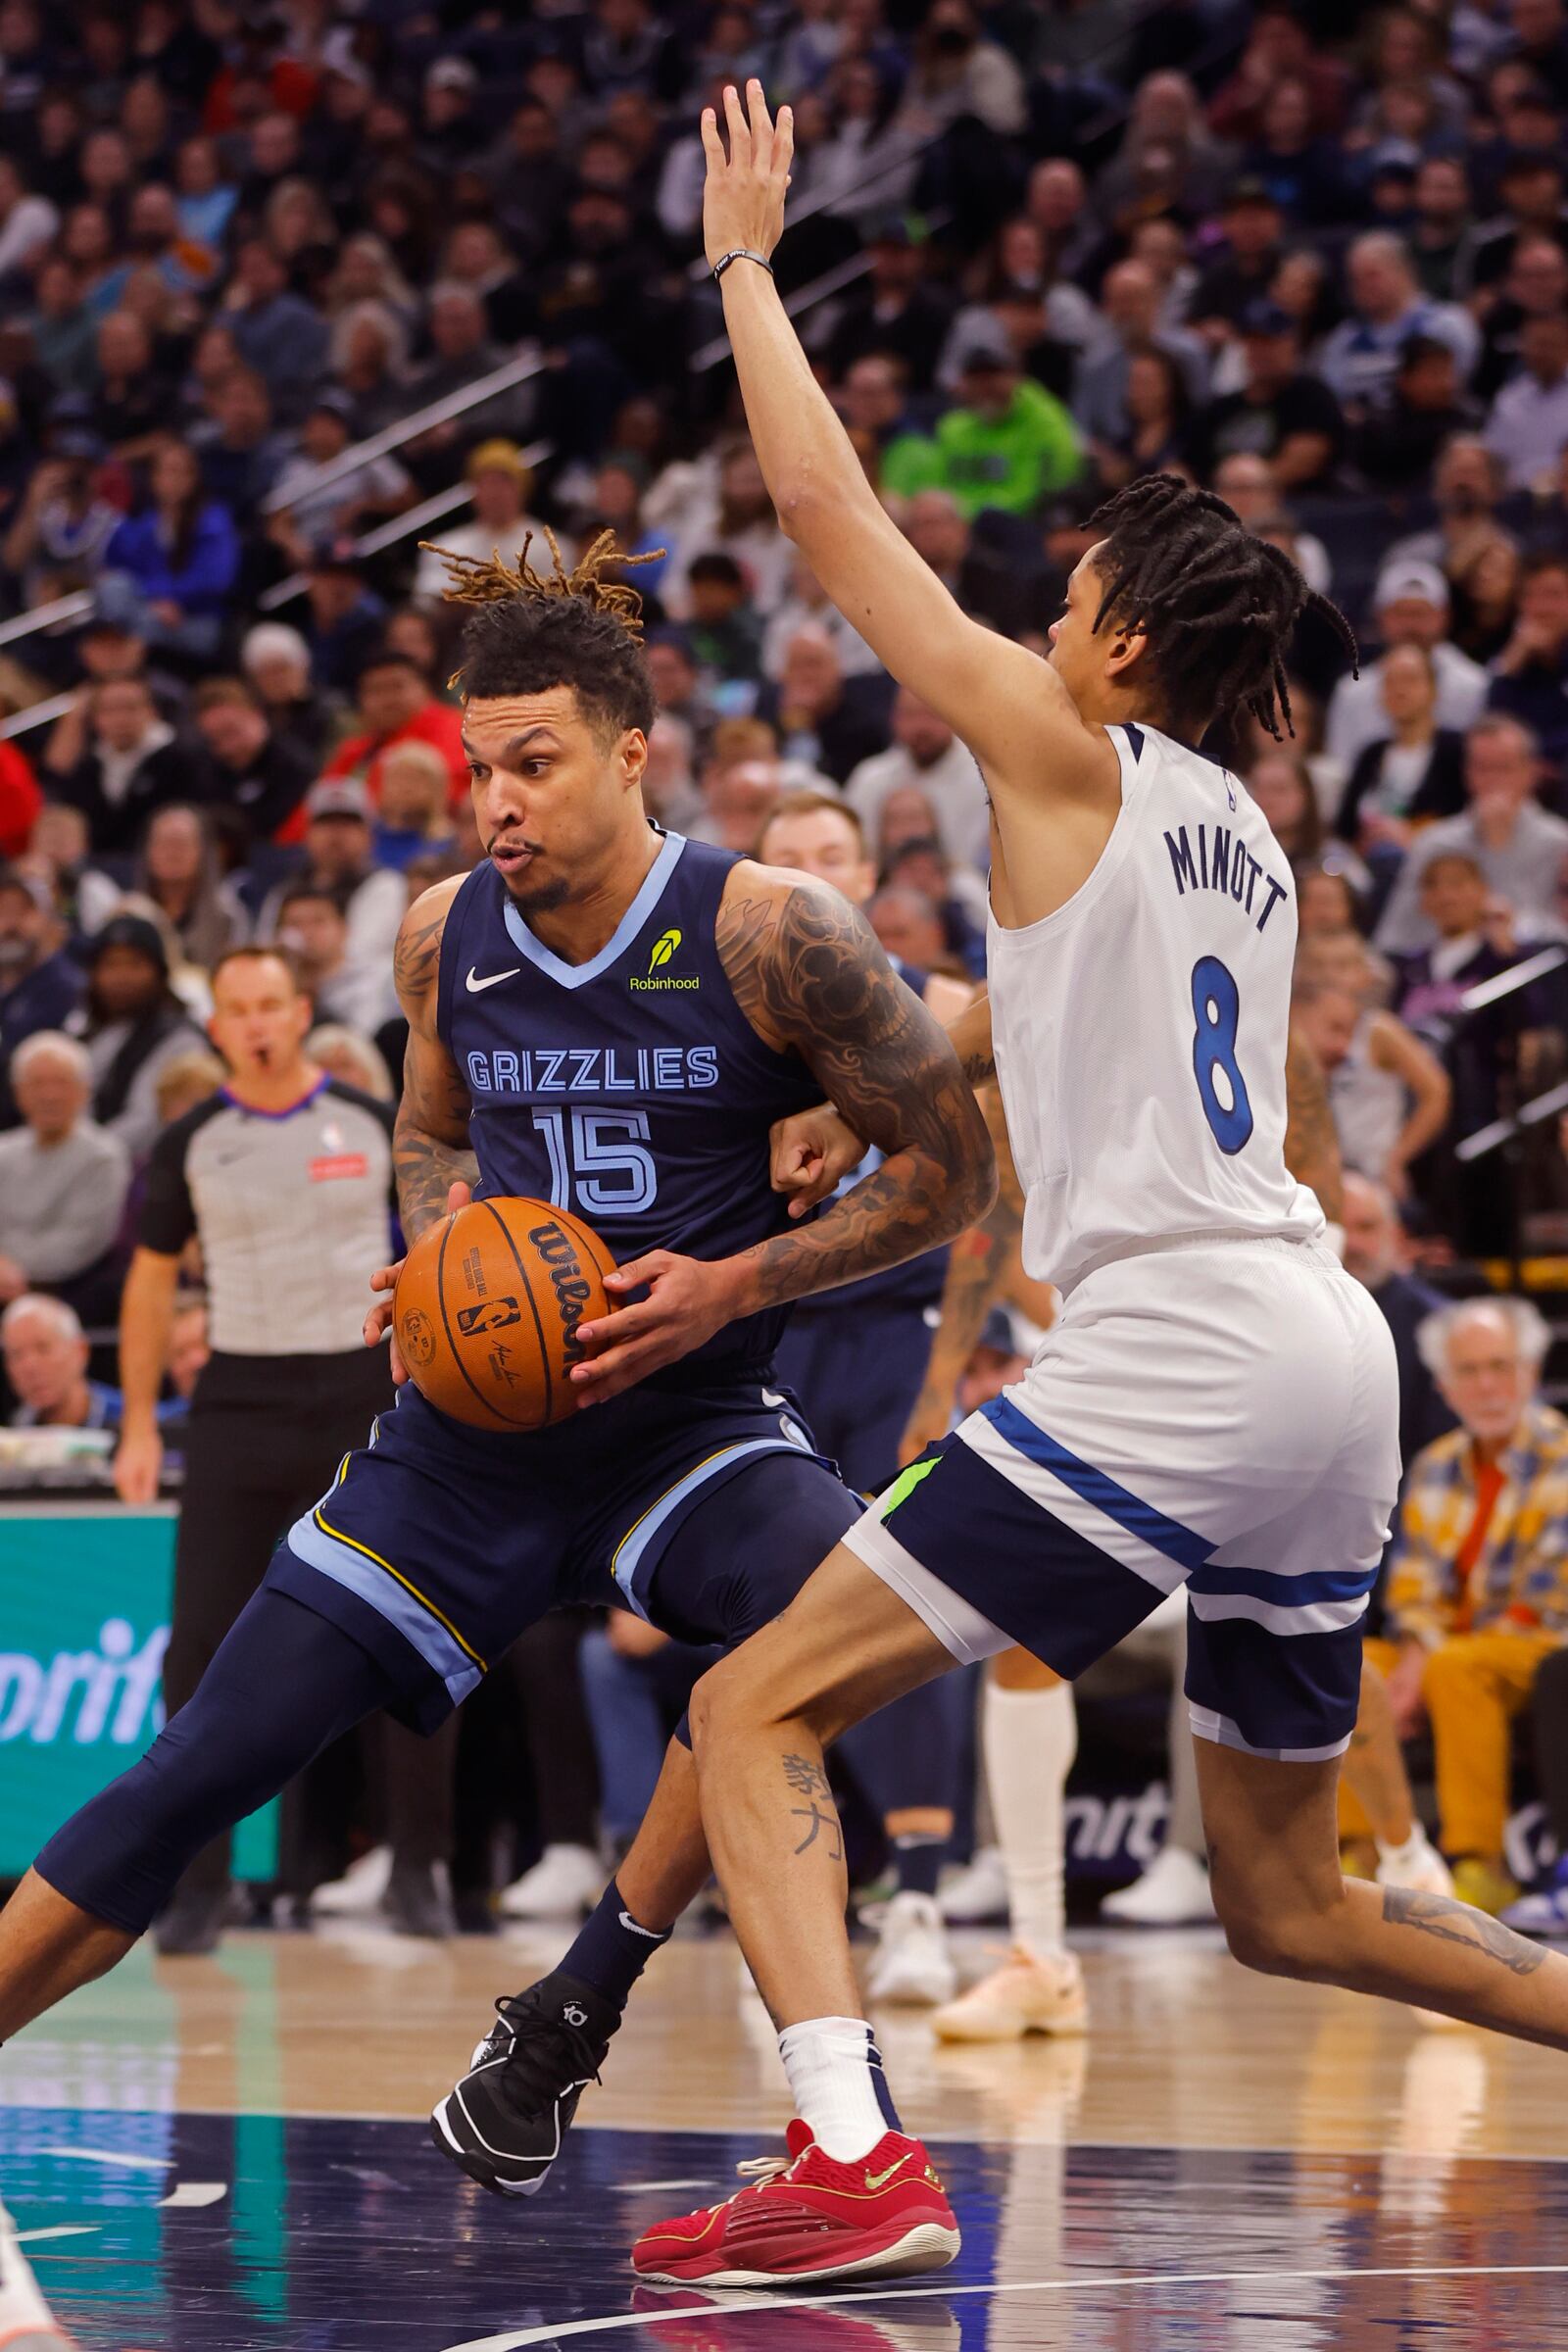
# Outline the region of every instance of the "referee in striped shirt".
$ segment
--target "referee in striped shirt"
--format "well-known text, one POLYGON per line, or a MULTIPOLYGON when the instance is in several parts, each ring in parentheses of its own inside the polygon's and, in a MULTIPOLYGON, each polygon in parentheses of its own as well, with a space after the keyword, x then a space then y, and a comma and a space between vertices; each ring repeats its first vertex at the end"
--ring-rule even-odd
MULTIPOLYGON (((192 1397, 164 1695, 171 1718, 189 1697, 233 1621, 259 1586, 279 1536, 327 1488, 344 1453, 365 1444, 374 1416, 393 1400, 387 1352, 364 1348, 362 1333, 368 1271, 386 1261, 393 1192, 391 1108, 326 1075, 303 1050, 313 1011, 289 958, 275 947, 231 950, 214 966, 211 1035, 231 1072, 226 1086, 164 1131, 151 1154, 135 1250, 122 1298, 120 1339, 124 1419, 114 1478, 124 1502, 144 1505, 158 1494, 163 1450, 156 1410, 168 1359, 180 1253, 195 1235, 204 1254, 212 1352, 192 1397)), ((429 1744, 383 1718, 393 1869, 387 1903, 395 1922, 414 1934, 444 1935, 454 1929, 443 1862, 450 1840, 450 1751, 432 1764, 429 1744)), ((229 1840, 216 1839, 187 1870, 156 1932, 164 1953, 210 1951, 220 1936, 229 1896, 229 1840)))

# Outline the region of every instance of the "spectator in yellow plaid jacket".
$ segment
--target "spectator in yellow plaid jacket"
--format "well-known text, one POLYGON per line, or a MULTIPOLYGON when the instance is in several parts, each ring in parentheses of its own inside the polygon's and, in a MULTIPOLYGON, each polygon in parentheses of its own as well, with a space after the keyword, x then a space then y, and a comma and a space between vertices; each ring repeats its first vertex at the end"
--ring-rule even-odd
POLYGON ((1568 1419, 1539 1401, 1536 1388, 1550 1334, 1537 1309, 1521 1299, 1463 1300, 1431 1316, 1419 1331, 1420 1351, 1462 1426, 1424 1448, 1410 1468, 1388 1580, 1390 1641, 1367 1643, 1368 1659, 1385 1674, 1396 1725, 1406 1735, 1425 1710, 1434 1737, 1442 1845, 1453 1860, 1460 1897, 1494 1913, 1517 1893, 1502 1868, 1511 1721, 1527 1703, 1541 1660, 1568 1641, 1568 1419))

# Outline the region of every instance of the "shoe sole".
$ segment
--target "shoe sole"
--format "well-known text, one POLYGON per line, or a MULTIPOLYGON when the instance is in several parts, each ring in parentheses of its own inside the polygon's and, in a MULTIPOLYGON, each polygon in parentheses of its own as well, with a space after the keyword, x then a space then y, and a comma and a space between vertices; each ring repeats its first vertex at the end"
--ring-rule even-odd
POLYGON ((1021 2023, 1013 2029, 991 2032, 972 2029, 961 2023, 931 2021, 937 2040, 956 2044, 996 2044, 1019 2041, 1032 2035, 1046 2038, 1080 2038, 1088 2034, 1089 2017, 1084 2013, 1072 2019, 1047 2025, 1031 2021, 1021 2023))
POLYGON ((632 2264, 640 2280, 650 2283, 726 2287, 773 2287, 815 2284, 828 2279, 898 2277, 941 2269, 952 2264, 960 2250, 961 2238, 958 2230, 927 2222, 916 2226, 888 2247, 851 2262, 806 2270, 779 2272, 733 2269, 705 2272, 693 2269, 643 2270, 632 2264))
POLYGON ((454 2131, 449 2113, 453 2093, 449 2093, 436 2105, 429 2118, 430 2136, 441 2153, 469 2179, 490 2192, 506 2198, 530 2197, 538 2192, 553 2166, 554 2158, 528 2180, 513 2180, 500 2176, 492 2161, 479 2152, 465 2147, 454 2131))

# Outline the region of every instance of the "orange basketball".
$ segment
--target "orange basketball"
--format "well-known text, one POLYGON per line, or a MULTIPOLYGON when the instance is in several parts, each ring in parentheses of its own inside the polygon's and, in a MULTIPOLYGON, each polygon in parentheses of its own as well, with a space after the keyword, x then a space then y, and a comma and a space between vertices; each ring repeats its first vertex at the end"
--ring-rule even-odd
POLYGON ((576 1408, 568 1371, 584 1357, 577 1327, 610 1311, 602 1280, 615 1262, 594 1231, 571 1215, 537 1199, 500 1198, 470 1203, 427 1230, 409 1251, 395 1293, 394 1331, 402 1358, 421 1394, 442 1412, 480 1429, 533 1431, 563 1419, 576 1408))

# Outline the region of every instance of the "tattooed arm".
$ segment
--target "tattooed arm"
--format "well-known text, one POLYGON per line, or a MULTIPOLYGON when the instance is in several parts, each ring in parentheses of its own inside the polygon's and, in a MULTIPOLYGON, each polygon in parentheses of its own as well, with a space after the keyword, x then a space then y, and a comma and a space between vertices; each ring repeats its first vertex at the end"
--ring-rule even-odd
POLYGON ((991 1006, 988 990, 982 988, 967 1007, 948 1025, 948 1036, 966 1078, 975 1090, 995 1081, 997 1073, 993 1042, 991 1006))
POLYGON ((833 890, 808 878, 750 866, 738 869, 720 909, 715 942, 740 1007, 766 1043, 799 1052, 856 1133, 884 1153, 882 1165, 808 1226, 758 1245, 742 1258, 750 1267, 748 1312, 890 1267, 948 1240, 987 1208, 995 1184, 993 1153, 980 1113, 946 1032, 895 973, 865 919, 833 890))
POLYGON ((457 1068, 439 1037, 436 1024, 437 979, 441 939, 448 911, 463 877, 457 877, 426 890, 403 917, 394 952, 394 978, 399 1004, 409 1023, 403 1093, 393 1135, 400 1220, 410 1244, 446 1212, 452 1184, 472 1184, 477 1167, 468 1144, 469 1099, 457 1068))
POLYGON ((1289 1038, 1286 1065, 1287 1130, 1283 1152, 1289 1173, 1316 1194, 1326 1219, 1340 1225, 1344 1215, 1341 1153, 1323 1068, 1313 1051, 1294 1029, 1289 1038))
POLYGON ((759 1035, 773 1048, 798 1052, 858 1135, 884 1153, 881 1165, 808 1226, 796 1226, 725 1260, 707 1264, 657 1250, 606 1280, 612 1297, 649 1285, 650 1297, 581 1330, 597 1352, 571 1376, 588 1396, 608 1396, 700 1345, 726 1321, 899 1264, 952 1238, 988 1209, 995 1185, 994 1158, 985 1124, 947 1034, 894 971, 864 918, 832 889, 805 876, 747 865, 737 868, 722 901, 715 933, 719 955, 739 1005, 759 1035))
MULTIPOLYGON (((395 1121, 393 1146, 400 1222, 410 1245, 441 1217, 466 1202, 478 1170, 467 1145, 468 1097, 436 1029, 437 977, 442 930, 461 876, 425 891, 404 916, 394 950, 394 978, 400 1005, 409 1022, 403 1096, 395 1121)), ((365 1317, 365 1344, 377 1347, 390 1330, 400 1263, 376 1269, 368 1286, 382 1296, 365 1317)), ((393 1342, 391 1356, 393 1376, 400 1384, 408 1377, 393 1342)))

